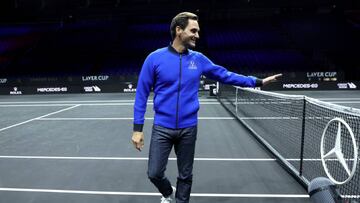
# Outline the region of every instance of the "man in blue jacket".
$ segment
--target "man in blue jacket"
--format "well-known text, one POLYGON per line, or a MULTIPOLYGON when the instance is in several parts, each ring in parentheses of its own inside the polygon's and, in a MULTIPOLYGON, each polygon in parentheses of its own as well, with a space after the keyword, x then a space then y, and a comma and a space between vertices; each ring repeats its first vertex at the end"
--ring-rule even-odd
POLYGON ((192 173, 196 138, 197 134, 197 113, 199 109, 198 92, 200 81, 200 76, 204 75, 208 78, 216 80, 226 84, 230 84, 245 87, 254 87, 263 85, 275 80, 282 75, 281 74, 268 77, 262 80, 252 76, 248 77, 231 72, 222 67, 213 63, 205 56, 201 53, 189 49, 194 48, 199 37, 200 30, 197 17, 194 13, 184 12, 174 17, 171 23, 170 29, 173 40, 171 45, 167 47, 159 49, 151 53, 146 59, 142 67, 138 82, 134 110, 134 124, 132 141, 136 149, 140 151, 144 145, 144 140, 143 127, 147 101, 151 88, 154 87, 154 96, 153 100, 155 113, 150 145, 148 167, 148 176, 150 180, 157 188, 163 196, 161 200, 162 203, 169 203, 175 198, 177 203, 185 203, 189 202, 192 183, 192 173), (173 146, 177 157, 177 163, 179 172, 176 187, 176 195, 173 194, 175 189, 171 185, 169 181, 164 175, 169 155, 173 146))

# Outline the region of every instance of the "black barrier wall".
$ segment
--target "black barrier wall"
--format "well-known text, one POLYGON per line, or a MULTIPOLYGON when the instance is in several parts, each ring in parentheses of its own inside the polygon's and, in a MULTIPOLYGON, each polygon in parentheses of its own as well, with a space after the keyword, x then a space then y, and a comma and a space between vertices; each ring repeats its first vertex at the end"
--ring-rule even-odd
MULTIPOLYGON (((0 78, 0 95, 12 95, 35 94, 54 94, 77 93, 135 93, 137 85, 137 77, 135 76, 126 77, 122 76, 96 75, 89 75, 85 76, 53 77, 39 77, 17 78, 0 78)), ((216 82, 207 78, 202 75, 200 83, 199 91, 208 91, 211 86, 215 86, 216 82)))
MULTIPOLYGON (((41 94, 53 94, 76 93, 136 93, 137 77, 112 76, 106 75, 87 75, 88 76, 52 77, 38 77, 16 78, 0 78, 0 94, 5 95, 41 94)), ((311 78, 293 78, 289 77, 285 74, 279 82, 268 84, 260 89, 269 91, 292 90, 360 90, 360 81, 330 81, 325 77, 321 77, 315 78, 314 75, 318 74, 319 77, 326 74, 322 72, 318 72, 316 73, 311 73, 311 78)), ((212 80, 202 77, 200 83, 200 91, 209 91, 211 86, 215 86, 216 82, 212 80)))
POLYGON ((94 93, 119 92, 132 93, 136 92, 136 83, 137 79, 133 77, 113 76, 103 75, 88 75, 90 76, 67 77, 39 77, 17 78, 1 78, 0 89, 0 94, 5 95, 39 94, 51 94, 74 93, 94 93))

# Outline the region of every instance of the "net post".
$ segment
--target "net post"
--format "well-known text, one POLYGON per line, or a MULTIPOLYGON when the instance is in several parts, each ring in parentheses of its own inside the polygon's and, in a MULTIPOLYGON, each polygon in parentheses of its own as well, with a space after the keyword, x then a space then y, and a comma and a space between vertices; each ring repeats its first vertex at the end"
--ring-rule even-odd
POLYGON ((302 176, 303 171, 303 167, 304 151, 304 145, 305 133, 305 129, 306 113, 306 98, 304 95, 303 100, 303 110, 302 121, 302 125, 301 142, 301 146, 300 157, 300 161, 299 176, 302 176))

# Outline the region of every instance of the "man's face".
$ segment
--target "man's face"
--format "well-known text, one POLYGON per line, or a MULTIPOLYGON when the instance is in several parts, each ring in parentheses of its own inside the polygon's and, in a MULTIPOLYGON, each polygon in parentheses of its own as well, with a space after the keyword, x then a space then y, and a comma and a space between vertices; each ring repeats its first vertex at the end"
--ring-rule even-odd
POLYGON ((183 30, 180 28, 178 28, 180 40, 181 40, 183 45, 187 48, 195 48, 196 44, 196 40, 199 39, 199 32, 200 30, 198 22, 195 20, 189 20, 188 23, 187 27, 183 30))

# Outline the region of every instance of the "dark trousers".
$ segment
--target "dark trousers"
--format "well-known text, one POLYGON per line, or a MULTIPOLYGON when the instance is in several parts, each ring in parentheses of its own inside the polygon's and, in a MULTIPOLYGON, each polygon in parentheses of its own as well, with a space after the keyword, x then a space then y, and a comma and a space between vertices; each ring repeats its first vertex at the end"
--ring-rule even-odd
POLYGON ((181 129, 169 129, 154 124, 152 131, 148 165, 148 176, 151 181, 165 198, 172 194, 171 184, 165 176, 166 165, 167 165, 169 155, 173 146, 177 157, 178 174, 175 197, 177 203, 189 203, 192 183, 192 174, 196 139, 197 133, 197 126, 181 129))

